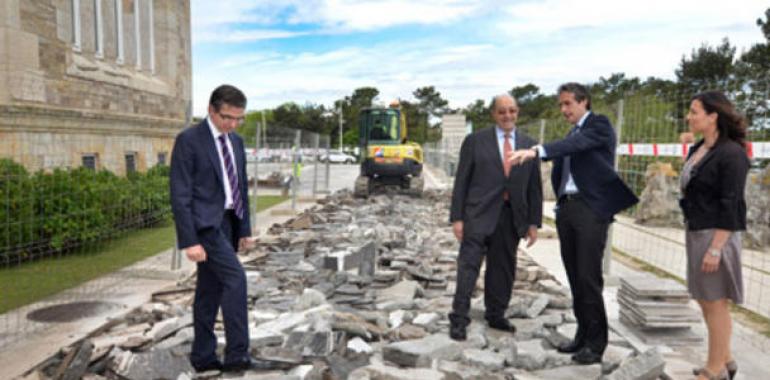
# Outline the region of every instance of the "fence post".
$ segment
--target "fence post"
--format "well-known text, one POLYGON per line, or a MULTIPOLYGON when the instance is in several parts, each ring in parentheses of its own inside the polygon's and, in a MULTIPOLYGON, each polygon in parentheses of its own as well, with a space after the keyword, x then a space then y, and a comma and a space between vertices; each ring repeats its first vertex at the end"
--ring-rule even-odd
POLYGON ((292 171, 291 202, 291 206, 292 210, 296 210, 297 196, 298 189, 299 183, 299 175, 297 165, 299 164, 299 160, 301 137, 301 131, 297 130, 295 133, 295 137, 294 141, 292 159, 292 171))
POLYGON ((319 139, 320 137, 318 133, 313 134, 314 139, 313 146, 314 161, 313 170, 313 180, 312 193, 315 198, 317 193, 318 161, 319 153, 318 155, 319 145, 319 139))
POLYGON ((325 187, 328 194, 331 194, 330 183, 330 163, 329 156, 330 158, 331 136, 330 134, 328 140, 326 147, 326 155, 327 159, 325 163, 325 187))
POLYGON ((545 132, 546 120, 544 119, 540 119, 539 139, 539 144, 541 144, 541 146, 544 142, 544 136, 545 132))
MULTIPOLYGON (((619 166, 619 156, 617 153, 617 148, 620 144, 624 119, 623 115, 624 111, 624 100, 622 99, 618 101, 617 114, 617 120, 615 124, 616 140, 614 168, 617 173, 619 166)), ((614 227, 611 223, 607 235, 607 240, 605 248, 603 264, 603 272, 604 276, 609 276, 611 273, 612 249, 613 241, 614 227)))
POLYGON ((254 177, 254 185, 252 210, 253 210, 251 219, 252 227, 253 232, 258 230, 258 220, 257 216, 258 204, 258 196, 259 164, 259 160, 261 151, 260 149, 262 124, 257 121, 256 132, 255 146, 254 177))

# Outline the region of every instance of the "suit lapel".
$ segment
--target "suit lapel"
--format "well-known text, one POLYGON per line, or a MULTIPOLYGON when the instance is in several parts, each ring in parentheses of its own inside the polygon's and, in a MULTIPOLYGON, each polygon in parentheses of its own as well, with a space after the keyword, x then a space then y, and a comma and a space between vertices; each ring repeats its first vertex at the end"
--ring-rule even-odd
POLYGON ((222 166, 217 149, 217 147, 212 134, 207 120, 204 120, 199 127, 199 132, 204 143, 204 148, 208 154, 207 154, 214 168, 220 184, 222 184, 223 179, 222 166))
POLYGON ((497 170, 500 174, 504 176, 504 173, 501 156, 497 138, 496 126, 489 128, 488 132, 484 137, 483 141, 485 146, 485 150, 491 157, 495 163, 497 170))
MULTIPOLYGON (((518 150, 527 148, 529 148, 525 146, 523 134, 516 128, 515 135, 514 146, 512 147, 514 150, 518 150)), ((522 169, 522 165, 512 165, 508 180, 510 182, 518 176, 522 169)))

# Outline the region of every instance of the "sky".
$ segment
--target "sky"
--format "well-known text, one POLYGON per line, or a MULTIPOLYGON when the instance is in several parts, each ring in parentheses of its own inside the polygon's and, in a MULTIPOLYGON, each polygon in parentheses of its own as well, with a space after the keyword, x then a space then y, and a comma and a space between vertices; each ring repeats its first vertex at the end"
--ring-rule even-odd
POLYGON ((740 52, 765 39, 755 22, 770 5, 766 0, 657 0, 635 1, 601 0, 444 0, 391 0, 369 1, 337 0, 191 0, 193 80, 193 115, 203 117, 211 90, 223 83, 235 85, 244 91, 248 99, 248 110, 271 108, 287 102, 333 105, 334 100, 350 95, 357 87, 372 86, 380 91, 379 101, 385 104, 396 98, 411 100, 414 89, 433 85, 454 108, 464 107, 478 99, 489 99, 516 86, 534 83, 546 94, 552 94, 561 83, 571 81, 590 83, 618 72, 644 79, 650 76, 672 79, 682 57, 703 44, 718 45, 725 36, 740 52))

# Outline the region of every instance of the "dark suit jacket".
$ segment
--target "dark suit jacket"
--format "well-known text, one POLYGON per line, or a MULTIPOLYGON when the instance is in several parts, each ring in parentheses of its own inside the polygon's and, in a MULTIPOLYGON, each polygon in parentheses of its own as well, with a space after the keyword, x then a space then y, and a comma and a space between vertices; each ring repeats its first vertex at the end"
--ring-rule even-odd
MULTIPOLYGON (((536 160, 520 166, 513 166, 508 178, 505 177, 495 127, 490 127, 468 135, 463 142, 453 190, 449 222, 464 221, 464 234, 478 233, 488 237, 494 232, 503 204, 503 193, 507 188, 509 195, 509 200, 512 207, 515 232, 518 237, 524 237, 530 225, 541 227, 542 217, 542 190, 539 164, 536 160)), ((535 141, 517 130, 515 134, 515 149, 524 149, 535 145, 535 141)))
POLYGON ((546 160, 554 159, 554 164, 551 177, 554 193, 557 194, 561 183, 564 157, 569 156, 571 172, 575 183, 589 207, 603 219, 611 220, 615 214, 637 203, 638 199, 619 177, 614 168, 614 164, 616 145, 616 137, 613 129, 607 117, 591 113, 585 120, 578 133, 574 133, 561 140, 554 141, 543 145, 547 155, 546 160))
MULTIPOLYGON (((692 170, 691 177, 684 191, 683 198, 680 202, 689 230, 696 230, 714 228, 735 231, 746 229, 746 215, 747 211, 744 193, 747 176, 750 165, 745 149, 736 142, 729 139, 721 139, 714 146, 695 166, 692 170)), ((702 139, 690 149, 688 159, 703 143, 702 139)))
MULTIPOLYGON (((207 228, 219 228, 224 214, 225 194, 222 169, 214 138, 209 128, 208 122, 205 120, 200 123, 183 131, 177 136, 172 153, 170 176, 171 203, 176 227, 178 246, 183 249, 200 243, 197 232, 207 228)), ((251 236, 251 229, 249 215, 248 188, 245 167, 246 161, 243 140, 233 132, 229 136, 233 149, 232 153, 237 170, 244 209, 244 218, 232 228, 242 237, 251 236)))

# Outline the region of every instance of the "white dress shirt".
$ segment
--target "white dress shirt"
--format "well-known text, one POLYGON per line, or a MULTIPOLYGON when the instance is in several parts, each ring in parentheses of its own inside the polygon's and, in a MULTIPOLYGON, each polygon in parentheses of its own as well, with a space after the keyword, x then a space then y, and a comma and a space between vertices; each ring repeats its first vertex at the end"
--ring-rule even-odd
MULTIPOLYGON (((222 151, 222 147, 219 138, 223 133, 218 130, 209 116, 207 116, 207 121, 214 140, 222 171, 222 179, 225 192, 225 200, 224 209, 233 209, 233 198, 231 189, 222 151)), ((225 141, 231 157, 236 175, 237 175, 237 167, 231 141, 228 137, 225 137, 225 141)))

